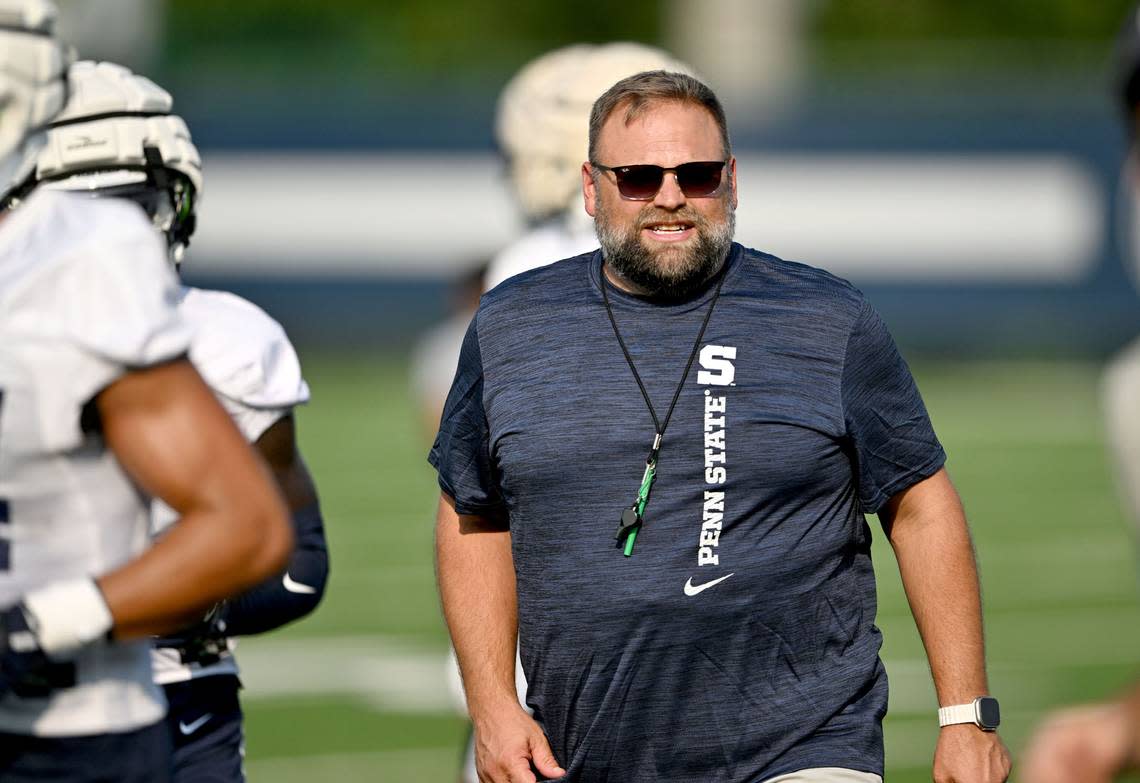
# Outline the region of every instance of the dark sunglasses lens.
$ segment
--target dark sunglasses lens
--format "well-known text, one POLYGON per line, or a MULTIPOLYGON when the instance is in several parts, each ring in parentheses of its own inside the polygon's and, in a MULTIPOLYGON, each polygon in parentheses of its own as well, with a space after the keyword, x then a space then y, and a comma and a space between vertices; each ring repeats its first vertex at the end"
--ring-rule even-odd
MULTIPOLYGON (((619 191, 626 198, 637 200, 648 200, 653 198, 660 189, 666 169, 656 165, 634 165, 614 169, 619 191)), ((682 164, 675 169, 678 185, 687 198, 710 196, 717 191, 720 186, 724 162, 693 162, 682 164)))
POLYGON ((662 167, 654 165, 635 165, 614 169, 619 191, 624 197, 637 200, 644 200, 653 198, 660 188, 664 172, 662 167))
POLYGON ((720 187, 722 171, 724 166, 724 162, 690 162, 677 167, 676 174, 679 187, 686 197, 701 197, 713 194, 720 187))

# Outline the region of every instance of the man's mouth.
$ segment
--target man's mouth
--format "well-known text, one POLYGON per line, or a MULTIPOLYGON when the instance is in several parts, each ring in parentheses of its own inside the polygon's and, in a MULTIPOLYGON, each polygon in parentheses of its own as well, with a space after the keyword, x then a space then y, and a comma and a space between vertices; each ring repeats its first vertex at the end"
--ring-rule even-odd
POLYGON ((679 241, 686 238, 693 233, 694 227, 692 223, 681 221, 677 222, 667 222, 651 223, 643 225, 643 230, 655 239, 662 241, 679 241))

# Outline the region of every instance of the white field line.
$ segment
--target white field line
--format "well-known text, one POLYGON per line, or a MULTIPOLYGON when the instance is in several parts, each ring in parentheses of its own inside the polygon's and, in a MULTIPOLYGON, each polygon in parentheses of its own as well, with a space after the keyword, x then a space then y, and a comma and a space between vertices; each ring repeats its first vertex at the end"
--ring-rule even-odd
POLYGON ((247 639, 240 642, 237 654, 245 687, 243 698, 253 700, 316 695, 339 695, 362 699, 380 711, 447 713, 455 709, 447 687, 446 654, 436 649, 427 649, 382 636, 355 636, 297 640, 289 639, 247 639))

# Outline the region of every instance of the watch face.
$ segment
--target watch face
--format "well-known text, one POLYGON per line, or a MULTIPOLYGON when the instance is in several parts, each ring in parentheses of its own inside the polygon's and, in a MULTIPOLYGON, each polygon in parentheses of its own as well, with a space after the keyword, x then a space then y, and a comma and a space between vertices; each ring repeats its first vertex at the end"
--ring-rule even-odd
POLYGON ((979 726, 984 729, 996 729, 1000 723, 1000 711, 998 701, 992 697, 980 697, 975 701, 978 722, 979 726))

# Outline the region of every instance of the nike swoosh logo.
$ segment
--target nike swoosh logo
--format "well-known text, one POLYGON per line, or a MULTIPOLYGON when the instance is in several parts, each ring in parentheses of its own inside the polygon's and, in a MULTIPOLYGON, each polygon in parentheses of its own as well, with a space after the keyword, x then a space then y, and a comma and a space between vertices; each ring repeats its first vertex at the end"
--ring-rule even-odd
POLYGON ((294 581, 287 571, 283 576, 282 584, 287 591, 297 594, 316 594, 316 588, 305 584, 294 581))
POLYGON ((207 723, 213 717, 210 712, 204 715, 188 724, 179 721, 179 729, 183 736, 187 736, 192 734, 207 723))
POLYGON ((688 596, 695 596, 703 591, 724 581, 734 575, 734 572, 713 580, 697 585, 693 585, 691 577, 686 581, 684 587, 684 593, 688 596))

